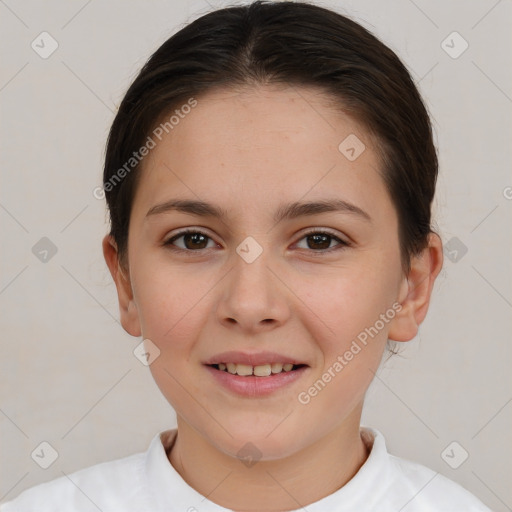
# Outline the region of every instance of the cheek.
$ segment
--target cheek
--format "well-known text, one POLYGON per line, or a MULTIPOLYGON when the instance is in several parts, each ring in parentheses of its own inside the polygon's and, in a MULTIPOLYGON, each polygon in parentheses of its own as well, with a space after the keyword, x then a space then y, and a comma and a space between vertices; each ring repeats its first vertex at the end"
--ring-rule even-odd
MULTIPOLYGON (((305 306, 303 318, 310 319, 310 327, 313 331, 315 325, 320 325, 326 336, 320 336, 316 341, 323 340, 325 356, 333 358, 344 351, 351 342, 367 329, 375 325, 381 315, 390 309, 395 299, 397 280, 394 268, 370 261, 365 264, 361 259, 360 263, 331 269, 310 279, 298 279, 294 290, 298 297, 302 298, 305 306)), ((384 328, 379 321, 380 338, 386 337, 388 323, 384 323, 384 328)))
POLYGON ((208 301, 208 291, 213 287, 213 281, 206 276, 193 278, 189 273, 164 265, 159 265, 139 264, 138 271, 133 277, 135 284, 134 289, 143 337, 152 341, 159 350, 159 354, 149 367, 155 382, 171 405, 185 418, 192 418, 195 410, 189 395, 201 396, 201 382, 188 378, 187 370, 192 363, 190 359, 196 341, 199 337, 203 323, 207 317, 211 306, 208 301))
POLYGON ((316 281, 323 286, 303 290, 308 308, 304 309, 302 321, 314 336, 314 342, 321 349, 322 357, 312 375, 307 387, 302 390, 303 394, 298 398, 301 404, 308 402, 310 410, 322 415, 322 411, 329 410, 333 413, 331 421, 335 422, 344 417, 363 401, 366 392, 380 364, 387 340, 387 332, 394 312, 391 308, 393 301, 392 284, 386 275, 367 268, 358 269, 352 267, 339 270, 336 275, 316 281), (308 309, 316 314, 307 313, 308 309))
POLYGON ((140 261, 133 265, 135 270, 133 277, 135 299, 137 306, 143 336, 150 339, 158 346, 162 353, 167 352, 172 348, 173 352, 179 351, 194 339, 207 315, 209 292, 216 283, 215 277, 211 273, 191 274, 189 270, 162 264, 157 260, 149 261, 144 262, 140 261))

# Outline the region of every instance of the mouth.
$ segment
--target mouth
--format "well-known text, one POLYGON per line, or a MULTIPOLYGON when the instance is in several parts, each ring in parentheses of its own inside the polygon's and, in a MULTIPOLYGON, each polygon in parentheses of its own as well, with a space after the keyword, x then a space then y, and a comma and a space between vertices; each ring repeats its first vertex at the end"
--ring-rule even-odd
POLYGON ((285 372, 292 372, 308 365, 303 364, 283 363, 267 363, 253 366, 248 364, 228 362, 226 363, 220 363, 207 365, 217 370, 231 374, 246 377, 250 376, 263 377, 268 377, 285 372))
POLYGON ((307 374, 310 369, 309 365, 292 357, 271 352, 248 353, 244 352, 224 352, 204 362, 205 367, 213 378, 215 383, 220 385, 222 389, 239 396, 256 398, 273 395, 291 386, 293 382, 297 381, 307 374))

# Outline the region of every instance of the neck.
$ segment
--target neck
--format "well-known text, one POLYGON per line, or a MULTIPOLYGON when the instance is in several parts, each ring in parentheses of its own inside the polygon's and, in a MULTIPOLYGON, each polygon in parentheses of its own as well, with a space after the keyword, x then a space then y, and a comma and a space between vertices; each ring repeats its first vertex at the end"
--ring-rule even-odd
POLYGON ((317 442, 290 456, 278 460, 258 461, 253 465, 245 465, 238 459, 221 452, 178 416, 178 436, 169 454, 169 459, 174 468, 191 487, 211 501, 231 510, 240 511, 255 510, 269 512, 292 510, 302 508, 331 494, 347 483, 358 471, 369 455, 359 433, 360 410, 356 417, 345 422, 317 442))

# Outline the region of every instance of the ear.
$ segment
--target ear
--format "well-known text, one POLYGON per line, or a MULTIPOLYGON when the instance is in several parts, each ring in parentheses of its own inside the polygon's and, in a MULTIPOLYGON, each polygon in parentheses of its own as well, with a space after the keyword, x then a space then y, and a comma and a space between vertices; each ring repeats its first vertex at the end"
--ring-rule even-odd
POLYGON ((442 241, 436 233, 430 233, 427 247, 418 255, 412 258, 410 271, 401 284, 398 300, 403 307, 392 320, 388 334, 388 339, 396 341, 410 341, 416 336, 419 326, 423 321, 427 313, 434 282, 442 267, 443 259, 442 241))
POLYGON ((116 243, 111 235, 106 235, 103 240, 102 245, 104 257, 117 289, 121 323, 126 332, 135 337, 141 336, 141 331, 137 308, 134 301, 132 287, 130 281, 128 269, 123 269, 119 260, 119 256, 116 243))

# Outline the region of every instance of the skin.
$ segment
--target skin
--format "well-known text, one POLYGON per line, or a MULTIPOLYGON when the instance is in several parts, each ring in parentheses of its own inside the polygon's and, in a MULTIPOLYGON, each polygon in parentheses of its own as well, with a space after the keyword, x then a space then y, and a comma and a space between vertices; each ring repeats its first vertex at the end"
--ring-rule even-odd
POLYGON ((316 89, 267 86, 211 92, 198 98, 198 104, 169 134, 165 135, 145 160, 130 219, 127 264, 121 266, 115 243, 108 235, 103 240, 104 255, 117 288, 122 325, 129 334, 151 340, 161 352, 150 368, 158 387, 176 411, 179 435, 169 454, 170 463, 191 486, 212 501, 230 509, 268 511, 299 509, 332 493, 351 479, 369 456, 359 432, 364 395, 380 363, 388 338, 403 342, 413 339, 426 315, 434 282, 442 266, 442 245, 438 235, 430 234, 428 248, 412 259, 410 272, 404 276, 400 259, 397 215, 379 172, 380 165, 375 144, 363 127, 346 115, 334 111, 316 89), (268 350, 294 356, 310 366, 299 380, 267 397, 240 397, 220 387, 202 364, 208 358, 227 350, 249 351, 268 350), (374 324, 396 302, 403 308, 306 406, 296 399, 326 372, 362 330, 374 324), (340 197, 366 211, 372 222, 352 213, 322 213, 274 223, 273 214, 282 203, 319 200, 340 197), (149 209, 172 198, 201 200, 219 205, 229 213, 224 220, 173 211, 146 217, 149 209), (337 148, 349 134, 356 134, 367 148, 355 161, 349 161, 337 148), (199 249, 184 237, 174 240, 177 253, 163 243, 187 227, 199 229, 208 236, 199 249), (249 235, 264 249, 261 255, 250 265, 236 253, 237 246, 249 235), (249 468, 240 461, 236 453, 249 441, 261 452, 260 460, 249 468), (317 233, 327 229, 350 246, 328 237, 324 247, 305 237, 310 228, 317 233))

